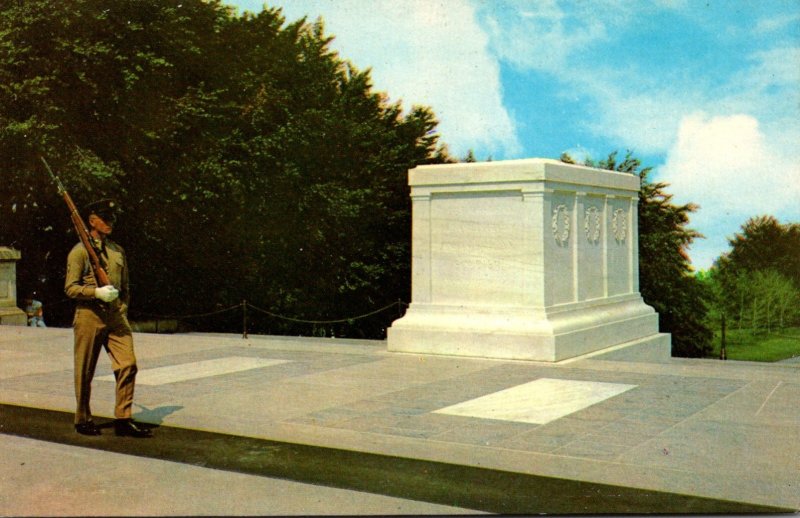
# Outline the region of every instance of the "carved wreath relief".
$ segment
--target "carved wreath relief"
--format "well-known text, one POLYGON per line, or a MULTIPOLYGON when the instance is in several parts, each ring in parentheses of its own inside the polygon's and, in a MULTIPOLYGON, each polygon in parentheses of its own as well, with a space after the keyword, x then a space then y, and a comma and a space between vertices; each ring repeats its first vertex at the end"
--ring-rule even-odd
POLYGON ((570 219, 569 212, 566 206, 562 204, 557 206, 553 211, 552 224, 553 235, 557 243, 562 246, 566 244, 569 238, 570 230, 570 219))
POLYGON ((613 211, 612 222, 612 231, 616 241, 619 243, 624 243, 627 236, 627 212, 623 209, 617 209, 613 211))
POLYGON ((587 240, 591 243, 595 244, 599 241, 601 230, 601 217, 597 207, 592 206, 586 209, 584 219, 584 228, 587 240))

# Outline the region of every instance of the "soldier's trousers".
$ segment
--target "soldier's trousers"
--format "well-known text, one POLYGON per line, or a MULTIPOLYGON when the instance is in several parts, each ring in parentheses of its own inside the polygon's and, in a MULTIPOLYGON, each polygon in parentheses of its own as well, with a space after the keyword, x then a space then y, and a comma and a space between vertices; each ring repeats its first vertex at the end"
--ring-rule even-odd
POLYGON ((93 419, 90 407, 91 386, 101 348, 105 348, 111 362, 116 382, 116 401, 114 413, 116 419, 131 418, 135 380, 137 368, 133 345, 132 330, 125 315, 111 308, 107 308, 99 304, 95 306, 79 306, 76 310, 73 326, 74 330, 74 351, 75 387, 77 406, 75 417, 75 424, 85 423, 93 419))

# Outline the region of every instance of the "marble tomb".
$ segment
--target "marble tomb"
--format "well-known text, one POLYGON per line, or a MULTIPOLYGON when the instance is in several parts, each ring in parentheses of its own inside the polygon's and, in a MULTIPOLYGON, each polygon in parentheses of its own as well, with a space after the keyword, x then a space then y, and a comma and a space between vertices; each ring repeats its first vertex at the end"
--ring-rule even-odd
POLYGON ((658 332, 658 314, 642 300, 639 290, 637 208, 640 180, 636 175, 589 168, 540 158, 504 161, 418 166, 409 172, 412 206, 412 299, 406 315, 395 321, 387 331, 388 351, 556 362, 584 355, 605 353, 655 361, 670 357, 670 336, 658 332))

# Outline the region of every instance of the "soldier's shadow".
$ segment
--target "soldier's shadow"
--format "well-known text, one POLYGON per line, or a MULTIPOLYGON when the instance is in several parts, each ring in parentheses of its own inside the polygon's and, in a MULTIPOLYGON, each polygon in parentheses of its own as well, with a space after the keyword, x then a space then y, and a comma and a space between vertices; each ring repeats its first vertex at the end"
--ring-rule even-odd
POLYGON ((183 406, 174 405, 170 405, 152 408, 148 408, 144 406, 134 403, 134 406, 140 409, 134 416, 137 422, 141 423, 150 427, 157 427, 163 423, 164 418, 184 408, 183 406))
MULTIPOLYGON (((136 422, 141 428, 152 429, 157 428, 162 424, 165 417, 184 408, 183 406, 172 405, 150 408, 134 403, 134 407, 142 409, 133 416, 136 422)), ((98 428, 113 428, 113 421, 109 421, 98 425, 98 428)))
MULTIPOLYGON (((133 416, 136 422, 141 428, 150 429, 158 428, 162 424, 165 417, 184 408, 183 406, 172 405, 150 408, 134 403, 134 407, 137 407, 141 410, 133 416)), ((113 427, 113 420, 106 423, 98 425, 98 428, 109 428, 113 427)))

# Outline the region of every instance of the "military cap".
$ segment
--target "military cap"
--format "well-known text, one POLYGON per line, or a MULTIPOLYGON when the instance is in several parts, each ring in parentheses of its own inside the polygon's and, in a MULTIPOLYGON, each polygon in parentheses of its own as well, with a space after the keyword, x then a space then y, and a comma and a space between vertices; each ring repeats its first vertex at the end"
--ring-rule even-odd
POLYGON ((103 200, 96 201, 86 206, 84 210, 84 216, 87 221, 90 215, 94 214, 98 216, 108 223, 110 223, 114 221, 119 210, 119 206, 114 200, 108 199, 101 199, 103 200))

